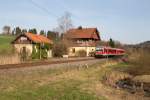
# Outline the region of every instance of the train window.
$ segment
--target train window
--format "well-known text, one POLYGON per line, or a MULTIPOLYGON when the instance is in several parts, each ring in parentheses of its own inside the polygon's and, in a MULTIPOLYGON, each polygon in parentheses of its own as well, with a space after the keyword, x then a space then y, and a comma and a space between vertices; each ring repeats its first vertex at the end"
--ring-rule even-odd
POLYGON ((103 49, 101 48, 96 48, 96 51, 103 51, 103 49))

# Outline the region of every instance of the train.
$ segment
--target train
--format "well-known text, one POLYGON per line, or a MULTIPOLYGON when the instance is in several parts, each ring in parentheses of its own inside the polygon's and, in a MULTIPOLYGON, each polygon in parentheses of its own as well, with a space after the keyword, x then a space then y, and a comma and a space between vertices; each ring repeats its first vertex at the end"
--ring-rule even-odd
POLYGON ((116 57, 119 56, 117 57, 125 55, 125 50, 123 49, 118 48, 106 47, 102 46, 98 46, 97 48, 96 46, 95 55, 96 58, 101 57, 116 57))

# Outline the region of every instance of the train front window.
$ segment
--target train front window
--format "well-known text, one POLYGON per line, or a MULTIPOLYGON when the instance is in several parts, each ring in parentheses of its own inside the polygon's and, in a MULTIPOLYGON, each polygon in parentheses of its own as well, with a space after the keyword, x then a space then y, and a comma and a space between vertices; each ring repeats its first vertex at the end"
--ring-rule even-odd
POLYGON ((96 51, 101 51, 102 53, 103 49, 101 48, 96 48, 96 51))

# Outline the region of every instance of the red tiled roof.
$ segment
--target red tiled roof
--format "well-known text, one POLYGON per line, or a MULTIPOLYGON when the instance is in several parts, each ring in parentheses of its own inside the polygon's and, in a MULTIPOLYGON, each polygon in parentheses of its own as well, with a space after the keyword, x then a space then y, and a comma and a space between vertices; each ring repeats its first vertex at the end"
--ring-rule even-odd
POLYGON ((68 38, 91 38, 99 40, 100 39, 99 34, 97 30, 97 28, 84 28, 80 29, 69 29, 71 30, 67 31, 66 36, 68 38))
POLYGON ((31 40, 36 43, 46 43, 51 44, 53 42, 51 40, 46 37, 42 35, 38 35, 30 33, 25 33, 26 36, 31 40))

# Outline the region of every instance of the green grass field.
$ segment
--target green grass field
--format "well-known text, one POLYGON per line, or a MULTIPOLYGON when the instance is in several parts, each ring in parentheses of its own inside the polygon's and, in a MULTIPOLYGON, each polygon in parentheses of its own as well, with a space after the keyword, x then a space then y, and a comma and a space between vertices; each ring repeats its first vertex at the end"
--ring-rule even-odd
POLYGON ((114 70, 123 69, 128 68, 129 64, 123 63, 119 63, 115 61, 103 61, 105 62, 100 62, 92 65, 87 68, 85 66, 83 67, 80 66, 80 70, 79 67, 71 66, 66 66, 57 68, 53 68, 45 69, 41 67, 40 69, 29 69, 31 70, 25 69, 19 69, 7 71, 0 71, 0 100, 108 100, 137 100, 131 98, 139 98, 139 96, 128 93, 122 90, 111 87, 103 83, 105 81, 103 81, 105 77, 104 76, 114 70))
POLYGON ((7 54, 11 53, 12 49, 12 47, 11 43, 15 37, 13 36, 4 35, 0 35, 0 54, 7 54))
POLYGON ((98 71, 100 71, 100 69, 99 65, 94 65, 88 69, 83 68, 79 70, 78 69, 73 67, 68 69, 69 68, 65 67, 57 69, 51 69, 45 70, 43 69, 31 71, 27 70, 28 71, 16 71, 13 73, 7 73, 0 74, 0 100, 107 100, 101 95, 97 95, 94 90, 90 90, 90 89, 94 89, 93 86, 95 86, 99 80, 100 77, 98 71))

